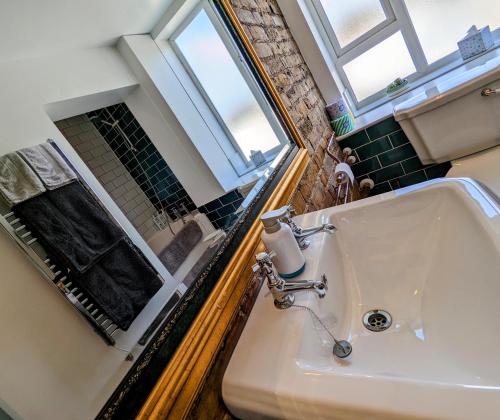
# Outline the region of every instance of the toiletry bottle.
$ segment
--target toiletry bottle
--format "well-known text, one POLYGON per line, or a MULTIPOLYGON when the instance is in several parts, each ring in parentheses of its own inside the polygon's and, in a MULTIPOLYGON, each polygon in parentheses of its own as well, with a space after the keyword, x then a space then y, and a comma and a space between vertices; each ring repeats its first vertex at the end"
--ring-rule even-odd
POLYGON ((305 263, 305 259, 299 247, 291 229, 288 225, 279 221, 280 218, 284 217, 287 212, 287 206, 279 209, 267 212, 261 216, 261 220, 264 226, 264 231, 262 234, 262 239, 267 249, 276 253, 273 262, 280 276, 284 278, 291 278, 299 275, 304 271, 305 263))

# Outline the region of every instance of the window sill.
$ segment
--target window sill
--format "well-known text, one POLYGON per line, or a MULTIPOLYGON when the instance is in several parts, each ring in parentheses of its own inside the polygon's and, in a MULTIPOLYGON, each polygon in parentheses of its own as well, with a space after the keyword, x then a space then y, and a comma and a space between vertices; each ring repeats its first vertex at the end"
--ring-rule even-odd
POLYGON ((500 56, 500 45, 497 44, 493 49, 467 62, 463 62, 458 66, 454 63, 448 66, 452 69, 444 73, 438 71, 426 77, 429 79, 424 83, 416 86, 412 89, 403 93, 391 100, 373 108, 373 106, 357 110, 359 115, 355 117, 354 129, 348 133, 337 138, 338 142, 393 115, 395 107, 405 102, 422 95, 430 91, 435 91, 437 95, 443 93, 443 85, 448 83, 452 79, 458 78, 465 73, 475 69, 474 73, 475 77, 479 76, 487 71, 492 69, 484 65, 488 62, 500 56))

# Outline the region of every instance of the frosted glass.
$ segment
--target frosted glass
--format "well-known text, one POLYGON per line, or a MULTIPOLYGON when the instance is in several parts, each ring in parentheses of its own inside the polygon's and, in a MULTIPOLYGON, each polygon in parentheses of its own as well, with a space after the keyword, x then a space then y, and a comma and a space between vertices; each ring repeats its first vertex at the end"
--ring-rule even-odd
POLYGON ((385 13, 379 0, 321 0, 321 4, 335 33, 341 47, 343 47, 356 39, 386 19, 385 13))
POLYGON ((204 10, 201 10, 177 38, 175 42, 217 111, 241 149, 245 156, 249 159, 251 150, 259 150, 265 152, 279 145, 280 143, 273 129, 253 94, 204 10))
POLYGON ((408 51, 401 33, 397 32, 361 55, 343 66, 344 70, 356 97, 360 101, 377 92, 383 89, 398 77, 405 77, 415 72, 416 70, 408 51))
POLYGON ((471 26, 475 24, 479 28, 490 24, 491 31, 500 26, 500 0, 404 0, 428 62, 431 63, 457 50, 457 41, 463 37, 471 26))

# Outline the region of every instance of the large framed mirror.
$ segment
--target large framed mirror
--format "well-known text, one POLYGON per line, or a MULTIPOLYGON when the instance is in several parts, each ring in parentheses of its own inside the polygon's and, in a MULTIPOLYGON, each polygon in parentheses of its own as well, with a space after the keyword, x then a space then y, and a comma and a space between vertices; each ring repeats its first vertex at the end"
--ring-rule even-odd
MULTIPOLYGON (((230 2, 202 0, 182 3, 158 32, 154 41, 191 103, 191 112, 200 115, 213 136, 211 145, 206 136, 198 144, 198 152, 206 157, 205 163, 224 190, 210 197, 210 202, 199 207, 197 217, 207 216, 221 234, 213 241, 215 245, 203 254, 198 263, 199 270, 186 281, 179 277, 186 289, 159 327, 144 351, 99 415, 105 418, 123 418, 142 409, 160 379, 165 380, 165 369, 172 360, 188 330, 192 328, 201 309, 213 297, 215 286, 223 284, 229 275, 238 276, 238 271, 228 267, 238 259, 243 263, 251 254, 239 251, 243 243, 255 246, 256 240, 248 235, 258 216, 285 176, 289 177, 288 184, 296 182, 305 165, 306 155, 301 139, 264 69, 233 13, 230 2), (227 210, 215 207, 226 202, 231 203, 233 211, 225 214, 227 210), (212 220, 214 212, 223 220, 212 220), (214 161, 208 159, 207 154, 214 154, 214 161), (229 180, 228 171, 234 178, 229 180)), ((128 48, 140 50, 134 40, 125 38, 128 48)), ((198 180, 204 176, 204 172, 194 170, 194 175, 198 180)), ((286 194, 281 193, 278 198, 283 200, 286 194)))
MULTIPOLYGON (((309 160, 305 147, 278 93, 235 16, 229 0, 163 0, 156 16, 150 16, 148 32, 137 35, 131 28, 93 48, 83 47, 72 53, 54 51, 26 63, 22 58, 0 65, 0 70, 13 80, 12 96, 18 86, 32 86, 20 95, 33 111, 25 116, 30 122, 25 130, 11 130, 12 142, 0 142, 0 155, 25 152, 42 142, 75 172, 75 181, 98 205, 111 224, 123 231, 127 241, 162 282, 128 319, 120 318, 114 298, 100 300, 90 286, 80 287, 47 263, 52 255, 48 237, 32 248, 29 237, 23 239, 21 211, 0 200, 1 248, 4 255, 13 255, 12 274, 24 278, 16 286, 3 279, 14 295, 23 292, 31 309, 20 317, 19 325, 31 325, 37 315, 42 323, 54 319, 48 331, 23 335, 23 343, 35 342, 33 367, 38 373, 37 380, 25 387, 24 402, 7 392, 0 397, 0 407, 15 418, 38 412, 41 418, 133 418, 166 393, 179 396, 192 369, 185 363, 197 363, 200 378, 209 362, 196 359, 200 348, 214 349, 244 291, 252 257, 260 242, 259 213, 287 202, 309 160), (55 289, 46 291, 39 273, 19 263, 15 243, 55 289), (46 384, 44 402, 35 402, 37 391, 46 384), (29 71, 38 60, 43 71, 36 75, 29 71), (161 383, 176 387, 175 392, 159 387, 161 383)), ((95 39, 94 24, 89 16, 78 20, 73 29, 77 37, 95 39)), ((120 12, 136 14, 144 20, 139 5, 129 6, 120 12)), ((6 381, 10 381, 24 369, 6 370, 6 381)), ((48 39, 54 35, 45 27, 40 29, 48 39)), ((17 12, 14 6, 6 12, 14 19, 17 12)), ((17 110, 14 105, 11 120, 16 121, 17 110)), ((12 367, 18 366, 18 358, 13 358, 12 367)), ((136 285, 148 283, 142 277, 136 285)))

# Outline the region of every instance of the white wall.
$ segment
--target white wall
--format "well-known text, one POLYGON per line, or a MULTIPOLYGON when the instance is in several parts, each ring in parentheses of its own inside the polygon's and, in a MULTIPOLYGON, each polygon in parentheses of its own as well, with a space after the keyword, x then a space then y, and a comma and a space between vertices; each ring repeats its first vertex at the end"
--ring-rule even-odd
MULTIPOLYGON (((104 404, 132 364, 124 361, 125 353, 106 344, 56 291, 52 289, 2 230, 0 236, 0 330, 2 335, 0 357, 0 404, 6 404, 8 413, 14 412, 21 418, 47 420, 93 418, 104 404)), ((72 115, 72 103, 97 108, 107 105, 110 100, 130 91, 138 82, 115 48, 104 47, 36 59, 0 63, 0 155, 53 138, 75 164, 91 187, 102 197, 109 197, 47 115, 46 105, 52 103, 64 104, 64 113, 59 109, 58 113, 72 115)), ((113 202, 107 203, 118 216, 119 221, 136 242, 142 240, 113 202)), ((175 288, 172 277, 162 272, 169 284, 155 302, 158 312, 175 288)), ((141 319, 141 329, 148 321, 141 319)), ((53 113, 58 107, 49 107, 53 113)))

